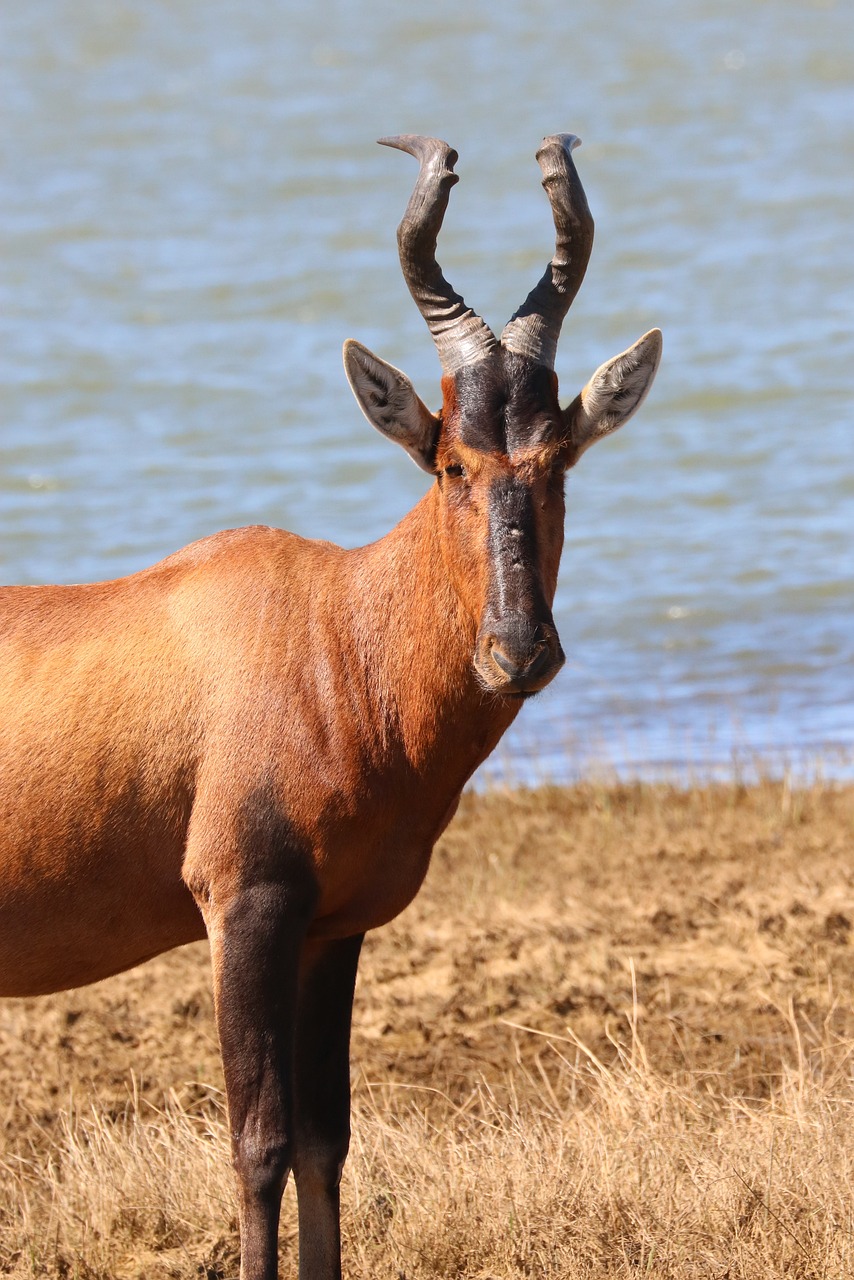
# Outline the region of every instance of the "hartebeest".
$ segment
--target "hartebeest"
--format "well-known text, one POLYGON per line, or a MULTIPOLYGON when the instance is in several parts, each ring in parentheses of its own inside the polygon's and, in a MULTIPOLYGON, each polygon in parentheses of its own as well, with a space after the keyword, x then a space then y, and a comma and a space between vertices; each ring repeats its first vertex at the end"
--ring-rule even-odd
POLYGON ((662 343, 656 329, 600 368, 566 410, 559 405, 554 365, 560 326, 585 274, 594 231, 571 153, 577 138, 556 134, 537 152, 556 227, 555 258, 499 339, 448 285, 434 255, 458 156, 444 142, 415 135, 382 140, 420 160, 419 176, 397 236, 404 278, 435 340, 443 369, 441 411, 430 413, 405 375, 350 340, 343 359, 356 398, 372 425, 404 447, 435 483, 397 527, 371 546, 349 551, 262 526, 218 533, 129 578, 93 585, 4 588, 0 598, 0 993, 39 994, 92 982, 208 934, 240 1207, 242 1280, 272 1280, 277 1271, 277 1231, 282 1190, 293 1167, 298 1195, 301 1280, 340 1277, 339 1182, 349 1142, 349 1032, 354 985, 362 935, 401 912, 422 883, 435 841, 455 811, 462 788, 519 712, 522 701, 548 684, 564 661, 551 611, 563 541, 565 472, 591 443, 621 426, 641 403, 656 372, 662 343))

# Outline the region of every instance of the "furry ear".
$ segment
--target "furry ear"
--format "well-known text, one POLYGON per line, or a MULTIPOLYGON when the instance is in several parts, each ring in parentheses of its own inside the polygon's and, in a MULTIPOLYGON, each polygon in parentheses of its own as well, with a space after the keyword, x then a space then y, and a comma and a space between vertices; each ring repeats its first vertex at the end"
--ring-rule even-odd
POLYGON ((379 358, 354 339, 344 343, 343 355, 345 371, 358 403, 369 422, 384 435, 402 446, 422 469, 433 475, 441 419, 430 412, 418 396, 408 378, 399 370, 379 358))
POLYGON ((564 420, 570 444, 575 454, 575 461, 592 444, 620 428, 642 404, 658 369, 662 351, 662 336, 660 330, 652 329, 626 351, 600 366, 580 394, 564 412, 564 420))

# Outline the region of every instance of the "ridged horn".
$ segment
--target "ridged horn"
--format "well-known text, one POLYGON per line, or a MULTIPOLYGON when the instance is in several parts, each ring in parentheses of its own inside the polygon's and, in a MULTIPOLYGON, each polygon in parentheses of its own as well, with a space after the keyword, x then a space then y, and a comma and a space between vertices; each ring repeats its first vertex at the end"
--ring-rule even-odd
POLYGON ((436 259, 436 244, 448 203, 450 188, 459 180, 453 169, 459 155, 442 140, 418 135, 402 135, 378 140, 380 144, 407 152, 419 160, 420 172, 397 234, 401 267, 407 286, 433 337, 444 372, 452 374, 487 357, 497 346, 496 337, 485 323, 449 285, 436 259))
POLYGON ((594 225, 583 188, 570 153, 580 144, 580 139, 571 133, 547 136, 536 153, 543 175, 542 183, 551 204, 556 232, 556 248, 554 256, 541 279, 505 327, 501 336, 502 347, 528 357, 544 367, 554 370, 561 325, 584 278, 593 243, 594 225))

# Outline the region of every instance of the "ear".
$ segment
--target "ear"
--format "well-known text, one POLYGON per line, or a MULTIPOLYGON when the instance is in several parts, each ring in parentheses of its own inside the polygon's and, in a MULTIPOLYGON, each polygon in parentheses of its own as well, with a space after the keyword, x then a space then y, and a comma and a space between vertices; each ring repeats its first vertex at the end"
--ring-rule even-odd
POLYGON ((441 423, 439 418, 430 412, 418 396, 408 378, 399 370, 380 359, 355 340, 347 340, 343 350, 344 367, 351 387, 360 407, 370 423, 383 434, 402 446, 418 465, 430 474, 434 473, 436 450, 441 423))
POLYGON ((574 453, 574 462, 592 444, 619 429, 642 404, 658 369, 662 351, 662 336, 660 330, 653 329, 640 338, 632 347, 599 367, 578 397, 563 413, 569 441, 574 453))

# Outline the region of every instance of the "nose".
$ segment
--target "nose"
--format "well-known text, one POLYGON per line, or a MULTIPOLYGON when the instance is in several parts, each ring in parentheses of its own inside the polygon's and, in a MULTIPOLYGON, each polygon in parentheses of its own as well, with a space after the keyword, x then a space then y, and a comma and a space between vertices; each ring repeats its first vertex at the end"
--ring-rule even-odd
POLYGON ((528 694, 539 691, 557 674, 565 660, 556 631, 552 623, 535 625, 526 619, 517 624, 488 630, 477 647, 475 665, 484 683, 494 690, 511 694, 528 694))

